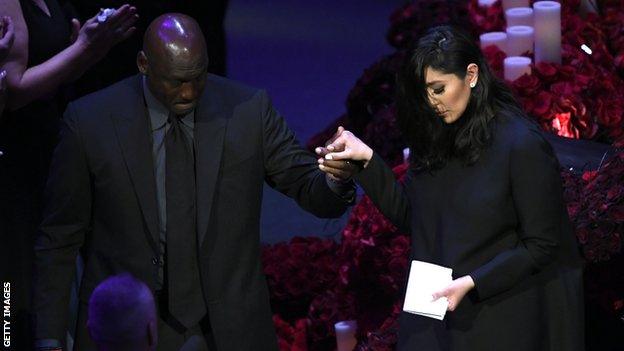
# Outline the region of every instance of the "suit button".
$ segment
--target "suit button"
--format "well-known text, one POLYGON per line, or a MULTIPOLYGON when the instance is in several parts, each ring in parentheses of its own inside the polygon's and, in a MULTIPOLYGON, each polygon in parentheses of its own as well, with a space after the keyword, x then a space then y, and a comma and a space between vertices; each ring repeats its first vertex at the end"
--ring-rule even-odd
POLYGON ((153 265, 157 265, 158 264, 158 260, 155 256, 153 259, 152 257, 152 263, 153 265))

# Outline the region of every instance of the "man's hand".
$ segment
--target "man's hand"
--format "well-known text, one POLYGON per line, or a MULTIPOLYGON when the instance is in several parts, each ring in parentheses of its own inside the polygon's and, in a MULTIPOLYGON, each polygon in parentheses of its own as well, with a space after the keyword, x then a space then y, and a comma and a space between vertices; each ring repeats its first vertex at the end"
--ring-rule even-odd
POLYGON ((332 137, 325 143, 325 147, 317 147, 315 150, 317 154, 320 158, 318 160, 320 169, 326 173, 331 180, 339 182, 346 182, 352 179, 353 176, 361 170, 361 163, 356 161, 346 160, 326 160, 325 156, 333 151, 343 151, 341 150, 333 150, 335 141, 340 137, 345 130, 341 125, 332 137), (332 150, 327 148, 332 145, 332 150))
POLYGON ((448 299, 448 311, 454 311, 457 307, 465 295, 475 286, 472 277, 467 275, 462 277, 461 277, 454 280, 444 289, 433 294, 433 299, 434 301, 444 296, 448 299))

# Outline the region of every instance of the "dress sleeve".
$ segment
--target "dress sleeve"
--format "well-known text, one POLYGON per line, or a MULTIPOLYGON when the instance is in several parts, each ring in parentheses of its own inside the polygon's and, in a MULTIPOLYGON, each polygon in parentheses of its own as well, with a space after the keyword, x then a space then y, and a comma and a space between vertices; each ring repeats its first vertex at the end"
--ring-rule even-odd
POLYGON ((405 233, 410 233, 410 203, 403 186, 397 181, 393 172, 385 163, 378 154, 374 153, 366 168, 355 177, 356 181, 360 184, 366 193, 381 212, 401 231, 405 233))
POLYGON ((490 261, 470 274, 474 281, 477 294, 480 299, 485 299, 509 289, 526 277, 539 271, 554 260, 560 243, 561 231, 561 219, 563 208, 562 188, 558 162, 550 145, 536 129, 529 129, 518 134, 511 147, 510 161, 511 193, 519 224, 517 231, 519 241, 515 248, 501 252, 490 261))

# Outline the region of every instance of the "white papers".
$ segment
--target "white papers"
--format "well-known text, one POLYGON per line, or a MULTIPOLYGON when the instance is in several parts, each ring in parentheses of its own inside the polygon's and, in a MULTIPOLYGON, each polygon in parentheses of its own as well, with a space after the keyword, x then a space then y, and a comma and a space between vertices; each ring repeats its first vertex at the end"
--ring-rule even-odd
POLYGON ((445 296, 433 301, 432 294, 446 288, 452 281, 452 269, 437 265, 425 262, 412 260, 403 310, 407 312, 441 320, 443 320, 448 307, 448 302, 445 296))

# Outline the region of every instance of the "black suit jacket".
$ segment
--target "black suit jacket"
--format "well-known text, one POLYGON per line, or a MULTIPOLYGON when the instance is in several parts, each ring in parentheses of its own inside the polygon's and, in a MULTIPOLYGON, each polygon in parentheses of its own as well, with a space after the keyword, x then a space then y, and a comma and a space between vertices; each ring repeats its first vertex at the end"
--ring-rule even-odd
MULTIPOLYGON (((302 148, 277 112, 264 91, 250 88, 210 74, 195 115, 196 170, 198 209, 199 259, 203 290, 214 337, 219 350, 277 350, 275 334, 272 324, 268 292, 260 261, 259 224, 262 191, 264 182, 296 200, 302 207, 320 217, 340 216, 349 204, 329 189, 324 176, 318 169, 315 157, 302 148)), ((125 271, 130 272, 154 289, 157 275, 156 259, 158 254, 157 204, 152 161, 150 128, 144 104, 141 77, 135 76, 69 104, 66 112, 59 144, 55 152, 47 185, 44 218, 36 243, 36 268, 34 298, 36 339, 64 338, 69 296, 76 255, 80 248, 85 261, 85 270, 78 299, 85 305, 94 287, 108 276, 125 271)))

